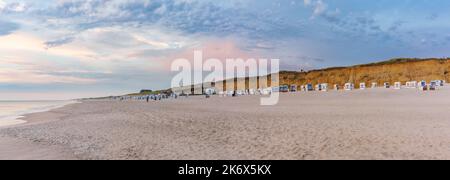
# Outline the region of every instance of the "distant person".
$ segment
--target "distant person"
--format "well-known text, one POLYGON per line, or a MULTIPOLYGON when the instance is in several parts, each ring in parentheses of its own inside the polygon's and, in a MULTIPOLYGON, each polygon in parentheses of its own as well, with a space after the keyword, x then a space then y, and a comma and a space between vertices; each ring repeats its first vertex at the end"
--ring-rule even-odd
POLYGON ((147 96, 146 98, 147 104, 149 102, 150 98, 150 96, 147 96))

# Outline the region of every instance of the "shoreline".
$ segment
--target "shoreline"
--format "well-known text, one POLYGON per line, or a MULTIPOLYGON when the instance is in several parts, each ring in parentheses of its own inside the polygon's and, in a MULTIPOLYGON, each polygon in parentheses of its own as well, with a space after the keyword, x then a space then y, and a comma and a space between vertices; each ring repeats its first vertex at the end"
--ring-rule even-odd
MULTIPOLYGON (((26 124, 29 122, 25 119, 27 119, 27 116, 38 113, 43 113, 57 109, 63 108, 72 104, 82 103, 78 100, 69 100, 67 101, 60 101, 63 102, 67 102, 65 103, 60 105, 52 106, 54 107, 49 107, 42 109, 36 110, 32 110, 27 112, 19 113, 14 115, 8 116, 8 119, 2 120, 0 120, 0 129, 3 128, 8 127, 12 127, 20 125, 26 124)), ((28 101, 23 101, 26 102, 28 101)), ((35 101, 38 102, 40 101, 35 101)))
MULTIPOLYGON (((69 160, 75 160, 80 159, 72 153, 70 149, 60 145, 50 144, 42 142, 36 140, 32 140, 25 138, 17 137, 5 135, 0 134, 0 156, 0 160, 69 160)), ((23 121, 20 123, 12 124, 10 125, 0 126, 0 132, 5 129, 18 128, 30 125, 48 122, 57 121, 64 116, 58 115, 57 112, 63 109, 70 109, 72 105, 78 104, 82 104, 82 101, 72 101, 71 103, 65 104, 60 106, 54 107, 45 111, 33 112, 24 114, 17 117, 16 121, 23 121), (45 118, 40 118, 40 116, 45 116, 45 118)))

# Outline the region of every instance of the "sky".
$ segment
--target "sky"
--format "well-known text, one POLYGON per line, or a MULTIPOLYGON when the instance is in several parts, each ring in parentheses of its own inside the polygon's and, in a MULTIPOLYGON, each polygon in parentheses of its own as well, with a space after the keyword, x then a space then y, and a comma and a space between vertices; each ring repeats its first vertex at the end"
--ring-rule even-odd
POLYGON ((66 99, 126 94, 144 89, 160 89, 169 88, 173 74, 170 70, 170 63, 176 58, 189 58, 194 50, 202 50, 205 57, 224 58, 235 58, 244 57, 280 59, 281 70, 313 69, 336 66, 343 66, 367 63, 401 57, 423 58, 428 57, 447 57, 450 51, 450 1, 446 0, 298 0, 226 0, 222 1, 204 0, 6 0, 0 0, 0 100, 15 100, 66 99))

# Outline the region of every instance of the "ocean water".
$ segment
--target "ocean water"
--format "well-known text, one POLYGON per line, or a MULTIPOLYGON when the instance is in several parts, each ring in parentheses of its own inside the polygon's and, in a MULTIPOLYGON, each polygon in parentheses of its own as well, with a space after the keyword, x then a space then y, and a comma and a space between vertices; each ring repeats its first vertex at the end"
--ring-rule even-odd
POLYGON ((76 101, 0 101, 0 126, 5 126, 14 125, 22 123, 25 123, 25 121, 18 119, 24 116, 23 115, 31 113, 44 112, 53 109, 62 107, 69 104, 76 103, 76 101))

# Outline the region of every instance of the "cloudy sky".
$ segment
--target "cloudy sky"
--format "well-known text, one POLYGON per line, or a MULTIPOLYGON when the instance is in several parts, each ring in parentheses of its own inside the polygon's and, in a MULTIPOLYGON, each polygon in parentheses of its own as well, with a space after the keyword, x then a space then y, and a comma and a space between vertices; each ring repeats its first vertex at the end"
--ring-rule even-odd
POLYGON ((450 1, 446 0, 299 0, 230 0, 221 2, 209 0, 10 0, 0 0, 0 99, 61 99, 122 94, 137 91, 144 88, 151 89, 169 88, 172 75, 169 70, 171 60, 182 57, 189 58, 193 50, 203 50, 205 57, 227 58, 250 57, 279 58, 281 62, 281 69, 292 70, 351 65, 376 61, 399 57, 441 57, 448 56, 450 51, 450 1))

